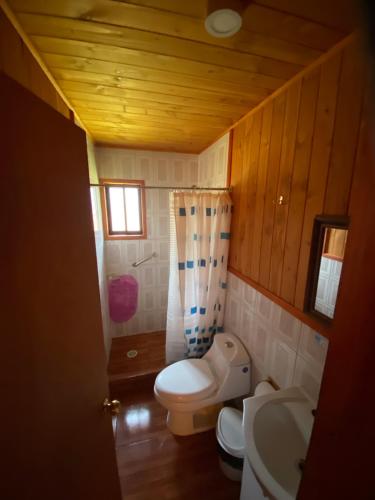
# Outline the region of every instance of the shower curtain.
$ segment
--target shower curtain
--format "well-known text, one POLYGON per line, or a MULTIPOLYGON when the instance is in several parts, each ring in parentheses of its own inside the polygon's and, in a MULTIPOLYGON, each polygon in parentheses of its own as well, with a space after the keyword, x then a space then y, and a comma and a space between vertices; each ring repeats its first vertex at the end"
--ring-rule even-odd
POLYGON ((185 358, 202 356, 211 345, 215 333, 223 331, 223 317, 224 313, 232 202, 228 193, 172 192, 170 196, 170 267, 167 320, 166 356, 167 364, 185 358))

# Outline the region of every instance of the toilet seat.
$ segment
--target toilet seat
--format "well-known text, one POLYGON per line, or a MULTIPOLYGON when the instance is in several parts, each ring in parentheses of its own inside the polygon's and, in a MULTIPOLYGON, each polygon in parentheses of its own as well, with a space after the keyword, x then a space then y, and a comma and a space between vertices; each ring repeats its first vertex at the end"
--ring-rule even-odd
POLYGON ((218 386, 208 364, 204 359, 187 359, 175 363, 163 369, 156 378, 155 387, 160 397, 172 401, 194 401, 204 399, 213 393, 218 386))

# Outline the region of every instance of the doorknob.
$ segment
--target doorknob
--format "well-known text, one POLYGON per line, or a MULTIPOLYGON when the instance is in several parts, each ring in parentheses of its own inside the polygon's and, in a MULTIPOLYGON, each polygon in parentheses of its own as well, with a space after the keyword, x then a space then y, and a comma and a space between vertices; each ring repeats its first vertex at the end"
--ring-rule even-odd
POLYGON ((118 414, 119 413, 121 408, 121 404, 120 401, 116 400, 111 400, 107 398, 105 398, 102 405, 104 410, 106 411, 109 410, 114 414, 118 414))

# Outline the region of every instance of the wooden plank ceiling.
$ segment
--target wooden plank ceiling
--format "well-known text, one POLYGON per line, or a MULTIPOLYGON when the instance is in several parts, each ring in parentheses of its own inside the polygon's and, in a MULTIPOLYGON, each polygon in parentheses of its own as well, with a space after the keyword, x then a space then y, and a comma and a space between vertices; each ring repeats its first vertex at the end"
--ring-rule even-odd
POLYGON ((8 0, 10 6, 81 120, 96 142, 142 148, 199 153, 232 124, 285 82, 352 31, 350 11, 344 13, 342 1, 312 0, 259 0, 251 2, 245 11, 243 27, 239 33, 228 39, 213 38, 204 30, 206 0, 177 1, 173 0, 52 0, 8 0))

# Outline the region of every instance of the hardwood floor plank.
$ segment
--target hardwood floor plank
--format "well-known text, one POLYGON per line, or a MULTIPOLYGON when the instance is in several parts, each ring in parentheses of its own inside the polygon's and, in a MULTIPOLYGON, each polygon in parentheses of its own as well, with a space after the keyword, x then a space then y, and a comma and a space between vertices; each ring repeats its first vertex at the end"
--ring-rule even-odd
POLYGON ((183 437, 173 436, 166 427, 166 410, 157 403, 150 389, 137 392, 129 393, 121 399, 122 409, 117 419, 115 439, 120 479, 122 486, 124 500, 136 499, 137 500, 154 498, 175 500, 208 498, 207 493, 215 499, 238 500, 240 491, 240 483, 231 481, 224 476, 219 467, 216 438, 214 430, 194 435, 183 437))

